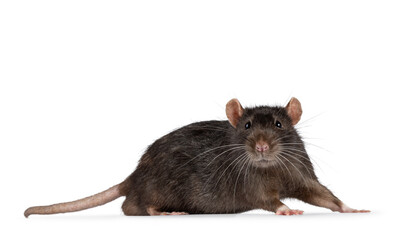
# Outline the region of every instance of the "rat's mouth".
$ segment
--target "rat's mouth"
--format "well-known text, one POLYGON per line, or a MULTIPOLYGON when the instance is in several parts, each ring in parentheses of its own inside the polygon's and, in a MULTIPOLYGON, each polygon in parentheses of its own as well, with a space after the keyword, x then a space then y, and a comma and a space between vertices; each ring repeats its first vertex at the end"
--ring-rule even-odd
POLYGON ((261 163, 268 163, 276 161, 276 158, 277 152, 273 152, 273 153, 264 154, 262 153, 256 155, 255 157, 255 161, 261 163))
POLYGON ((259 158, 256 160, 254 160, 254 162, 257 166, 262 167, 268 167, 275 163, 276 161, 274 159, 268 158, 259 158))
POLYGON ((252 152, 254 153, 249 153, 250 159, 251 162, 255 165, 259 167, 268 167, 272 166, 277 163, 276 157, 277 152, 272 152, 262 153, 252 152))

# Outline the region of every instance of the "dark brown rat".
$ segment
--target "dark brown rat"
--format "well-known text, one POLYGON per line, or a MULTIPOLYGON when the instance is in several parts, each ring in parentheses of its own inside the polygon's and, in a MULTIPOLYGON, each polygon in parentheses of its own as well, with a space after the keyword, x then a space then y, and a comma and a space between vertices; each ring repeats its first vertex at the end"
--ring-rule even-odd
POLYGON ((292 98, 286 107, 271 107, 265 106, 250 108, 243 108, 237 99, 230 100, 226 107, 226 114, 229 121, 209 121, 193 123, 167 134, 150 145, 142 157, 135 171, 123 182, 95 195, 76 201, 45 206, 27 208, 24 214, 27 218, 30 214, 51 214, 77 211, 105 204, 121 196, 126 196, 122 209, 125 215, 203 214, 235 213, 258 209, 264 209, 280 215, 301 215, 303 211, 290 209, 280 201, 285 198, 295 198, 314 205, 341 212, 367 212, 369 211, 351 209, 344 204, 328 189, 319 183, 301 138, 293 126, 299 122, 302 113, 301 104, 296 98, 292 98))

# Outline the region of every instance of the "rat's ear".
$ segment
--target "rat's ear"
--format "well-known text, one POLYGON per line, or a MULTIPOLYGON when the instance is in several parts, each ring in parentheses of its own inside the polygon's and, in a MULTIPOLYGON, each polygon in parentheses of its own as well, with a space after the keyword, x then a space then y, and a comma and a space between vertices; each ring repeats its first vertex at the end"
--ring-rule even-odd
POLYGON ((285 108, 286 108, 287 112, 290 117, 292 121, 292 124, 295 125, 298 123, 301 117, 302 113, 301 103, 297 99, 293 97, 289 102, 285 108))
POLYGON ((237 99, 232 99, 227 103, 226 108, 226 114, 231 125, 232 125, 235 129, 241 117, 242 117, 244 110, 240 103, 237 99))

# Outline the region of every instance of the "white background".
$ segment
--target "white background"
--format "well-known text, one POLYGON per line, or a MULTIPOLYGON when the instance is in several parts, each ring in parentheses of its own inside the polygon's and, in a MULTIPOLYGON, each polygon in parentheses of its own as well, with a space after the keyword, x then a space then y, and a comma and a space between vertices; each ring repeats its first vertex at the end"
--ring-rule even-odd
POLYGON ((405 7, 403 1, 196 1, 192 0, 138 1, 0 1, 0 117, 1 239, 110 239, 183 238, 204 239, 211 238, 242 239, 299 238, 332 239, 377 237, 391 239, 403 237, 402 228, 404 193, 404 88, 401 83, 405 80, 405 7), (133 171, 143 151, 156 139, 174 129, 195 121, 218 119, 225 120, 224 106, 229 99, 237 97, 243 105, 285 104, 292 95, 300 99, 304 111, 302 123, 297 126, 308 143, 308 151, 315 162, 316 171, 321 181, 351 207, 372 210, 372 214, 340 214, 295 201, 285 201, 290 207, 305 210, 304 216, 282 217, 260 210, 234 215, 143 217, 124 217, 120 208, 123 198, 101 207, 76 213, 48 216, 35 216, 25 219, 22 214, 26 207, 77 199, 103 190, 121 181, 133 171))

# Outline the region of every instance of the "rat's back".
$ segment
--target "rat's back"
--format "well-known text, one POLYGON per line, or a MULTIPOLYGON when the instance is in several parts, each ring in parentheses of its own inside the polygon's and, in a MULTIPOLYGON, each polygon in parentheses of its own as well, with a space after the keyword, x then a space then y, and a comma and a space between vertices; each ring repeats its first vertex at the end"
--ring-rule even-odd
MULTIPOLYGON (((215 151, 215 147, 223 146, 228 144, 229 140, 228 136, 231 132, 231 125, 226 121, 205 121, 203 122, 199 122, 193 123, 173 131, 157 140, 152 144, 149 147, 146 152, 153 162, 161 164, 173 164, 177 166, 177 164, 186 164, 185 161, 197 157, 202 153, 210 150, 215 151)), ((208 156, 211 152, 207 152, 208 156)), ((140 163, 142 165, 143 158, 140 163)))

